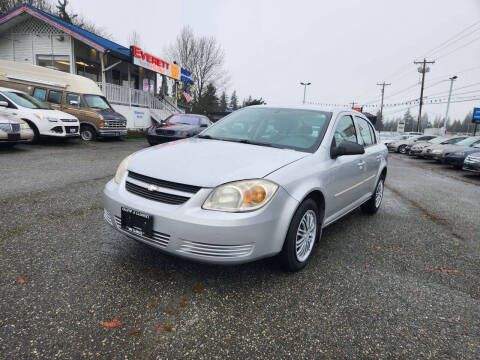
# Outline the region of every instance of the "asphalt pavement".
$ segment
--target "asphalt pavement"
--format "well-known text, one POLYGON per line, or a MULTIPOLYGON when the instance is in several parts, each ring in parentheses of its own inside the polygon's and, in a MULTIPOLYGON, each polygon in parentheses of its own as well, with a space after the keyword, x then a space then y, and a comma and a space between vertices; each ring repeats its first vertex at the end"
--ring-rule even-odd
POLYGON ((228 358, 257 359, 291 358, 300 359, 480 359, 480 176, 468 174, 426 161, 390 154, 384 202, 380 211, 373 217, 356 211, 328 227, 309 264, 303 271, 292 274, 282 272, 274 258, 237 266, 225 267, 200 264, 165 255, 127 238, 111 229, 103 220, 102 190, 123 157, 148 145, 144 140, 48 143, 0 150, 0 358, 5 359, 128 359, 224 359, 228 358))

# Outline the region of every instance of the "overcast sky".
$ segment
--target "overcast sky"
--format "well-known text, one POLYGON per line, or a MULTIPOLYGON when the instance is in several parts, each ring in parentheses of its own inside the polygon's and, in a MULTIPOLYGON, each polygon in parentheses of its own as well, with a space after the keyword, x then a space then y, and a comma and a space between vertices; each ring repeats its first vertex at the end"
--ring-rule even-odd
MULTIPOLYGON (((184 25, 190 25, 196 34, 216 37, 226 51, 226 67, 232 78, 226 91, 237 90, 239 97, 263 97, 269 103, 300 103, 304 93, 299 81, 309 81, 313 84, 307 89, 307 101, 329 103, 368 102, 379 98, 380 88, 375 84, 384 80, 393 84, 386 88, 387 104, 418 98, 420 86, 414 86, 420 78, 413 61, 474 23, 480 21, 480 0, 337 0, 331 1, 309 0, 216 0, 180 0, 174 1, 152 0, 70 0, 74 10, 84 15, 113 35, 115 41, 127 46, 128 35, 135 29, 140 34, 144 49, 165 60, 164 49, 177 35, 184 25), (394 96, 387 97, 409 87, 412 88, 394 96)), ((480 23, 463 34, 473 33, 432 56, 429 60, 439 58, 426 76, 426 96, 448 92, 449 81, 437 83, 454 75, 459 77, 454 86, 461 87, 480 82, 480 23), (455 48, 477 39, 460 50, 455 48)), ((475 105, 480 107, 480 101, 451 104, 451 117, 462 117, 475 105)), ((426 105, 429 116, 444 115, 446 105, 426 105)), ((480 96, 480 84, 456 92, 479 91, 458 96, 480 96)), ((402 108, 385 108, 385 114, 402 115, 402 108)), ((418 114, 418 107, 412 107, 412 114, 418 114)))

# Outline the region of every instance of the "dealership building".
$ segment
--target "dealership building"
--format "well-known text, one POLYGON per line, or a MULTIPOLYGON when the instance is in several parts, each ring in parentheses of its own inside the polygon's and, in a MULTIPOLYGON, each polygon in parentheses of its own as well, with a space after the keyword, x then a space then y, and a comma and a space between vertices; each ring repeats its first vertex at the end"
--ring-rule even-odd
POLYGON ((184 112, 172 102, 160 97, 162 83, 168 82, 172 84, 191 84, 190 73, 176 64, 165 61, 135 46, 128 48, 69 23, 27 4, 22 4, 5 13, 0 15, 0 59, 21 62, 25 62, 87 77, 98 83, 107 98, 114 108, 126 117, 128 128, 144 128, 150 126, 152 120, 160 121, 173 113, 184 112))

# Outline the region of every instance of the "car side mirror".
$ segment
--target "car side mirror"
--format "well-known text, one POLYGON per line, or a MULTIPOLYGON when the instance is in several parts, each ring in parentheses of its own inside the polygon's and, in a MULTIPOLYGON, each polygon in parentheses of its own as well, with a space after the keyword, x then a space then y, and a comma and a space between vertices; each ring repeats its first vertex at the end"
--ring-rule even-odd
POLYGON ((8 107, 8 102, 4 101, 0 101, 0 107, 8 107))
POLYGON ((365 152, 364 146, 354 142, 346 141, 344 141, 339 145, 331 148, 331 158, 334 159, 340 156, 349 155, 353 155, 364 154, 365 152))
POLYGON ((79 102, 75 100, 70 100, 69 103, 71 105, 78 106, 79 104, 79 102))

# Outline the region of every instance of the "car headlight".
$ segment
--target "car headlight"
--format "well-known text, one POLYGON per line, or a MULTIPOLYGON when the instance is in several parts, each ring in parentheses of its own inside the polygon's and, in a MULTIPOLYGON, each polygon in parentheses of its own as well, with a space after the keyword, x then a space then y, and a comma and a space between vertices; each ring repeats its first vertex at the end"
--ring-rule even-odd
POLYGON ((444 152, 445 151, 440 149, 439 149, 432 150, 432 153, 435 154, 440 154, 444 152))
POLYGON ((457 152, 450 155, 459 156, 464 156, 465 154, 465 152, 457 152))
POLYGON ((278 185, 270 181, 261 179, 255 179, 251 180, 247 180, 237 181, 221 185, 214 189, 205 201, 202 207, 203 209, 230 212, 244 212, 258 209, 266 205, 271 199, 277 190, 278 189, 278 185))
POLYGON ((58 122, 58 119, 53 117, 45 117, 45 120, 48 120, 50 122, 58 122))
POLYGON ((117 184, 119 184, 123 176, 126 171, 131 159, 131 155, 129 155, 121 161, 120 165, 119 165, 115 175, 114 180, 117 184))
POLYGON ((21 123, 20 128, 23 129, 30 129, 30 127, 27 123, 23 122, 25 123, 21 123))

